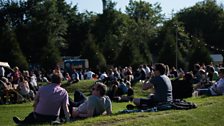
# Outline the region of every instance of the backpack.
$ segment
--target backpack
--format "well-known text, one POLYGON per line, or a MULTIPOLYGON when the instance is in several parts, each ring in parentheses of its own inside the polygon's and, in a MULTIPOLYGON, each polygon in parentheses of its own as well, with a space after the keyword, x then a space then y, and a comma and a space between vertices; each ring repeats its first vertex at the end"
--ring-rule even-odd
POLYGON ((186 100, 174 99, 173 102, 170 103, 172 108, 173 109, 180 110, 184 110, 182 109, 186 110, 190 109, 197 108, 197 105, 195 103, 184 101, 186 100))

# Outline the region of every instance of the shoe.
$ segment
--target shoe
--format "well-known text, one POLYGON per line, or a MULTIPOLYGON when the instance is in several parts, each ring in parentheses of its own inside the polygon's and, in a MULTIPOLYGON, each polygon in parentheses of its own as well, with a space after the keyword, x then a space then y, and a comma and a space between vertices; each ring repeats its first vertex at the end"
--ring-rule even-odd
POLYGON ((13 121, 18 125, 21 125, 22 123, 22 121, 17 117, 13 117, 13 121))
POLYGON ((129 104, 125 107, 129 110, 132 110, 136 108, 137 107, 131 104, 129 104))
POLYGON ((51 125, 57 125, 61 124, 61 122, 57 120, 53 121, 52 120, 51 125))

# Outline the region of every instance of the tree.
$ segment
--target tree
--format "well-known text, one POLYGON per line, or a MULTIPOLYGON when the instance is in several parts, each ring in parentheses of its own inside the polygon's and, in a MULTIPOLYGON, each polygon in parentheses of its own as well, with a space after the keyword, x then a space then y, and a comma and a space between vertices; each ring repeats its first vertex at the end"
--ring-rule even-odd
POLYGON ((223 6, 220 5, 220 6, 217 5, 216 0, 203 0, 205 1, 199 2, 194 6, 189 8, 184 9, 177 14, 178 20, 183 22, 186 28, 187 32, 189 32, 192 36, 200 38, 201 37, 203 38, 206 43, 210 46, 220 47, 224 47, 223 38, 224 30, 224 10, 223 6))
POLYGON ((27 0, 27 10, 26 14, 27 21, 25 25, 27 26, 27 32, 26 36, 24 40, 24 44, 30 45, 26 52, 27 52, 27 56, 32 64, 39 64, 43 67, 48 69, 57 63, 60 59, 60 53, 59 49, 61 49, 64 44, 64 39, 63 37, 66 33, 67 25, 65 21, 62 16, 58 13, 56 1, 54 0, 45 0, 33 1, 29 0, 28 2, 27 0))
POLYGON ((1 27, 0 37, 0 60, 3 61, 9 62, 9 64, 13 66, 17 66, 22 69, 28 69, 28 64, 26 59, 21 50, 18 42, 17 41, 15 33, 9 26, 8 24, 5 24, 5 26, 1 27))
POLYGON ((166 60, 171 54, 174 59, 172 59, 170 63, 167 63, 171 66, 176 66, 176 55, 177 57, 177 67, 180 67, 187 70, 188 68, 187 69, 189 58, 190 47, 191 41, 189 35, 186 31, 184 26, 183 23, 178 21, 177 18, 174 18, 165 22, 164 22, 163 26, 160 31, 158 35, 157 39, 155 39, 155 43, 152 43, 151 47, 153 50, 154 54, 159 56, 161 61, 165 60, 167 62, 169 61, 167 60, 166 60), (169 49, 170 45, 172 47, 169 49), (164 58, 161 58, 161 54, 162 56, 164 58), (169 55, 167 58, 166 55, 169 55), (165 50, 163 49, 166 48, 165 50), (160 53, 163 52, 162 54, 160 53))
POLYGON ((111 3, 111 0, 102 0, 103 9, 103 13, 105 9, 106 10, 109 3, 111 3))
POLYGON ((103 14, 98 15, 95 19, 94 25, 91 32, 95 36, 96 40, 96 45, 98 45, 100 50, 104 56, 106 60, 108 65, 114 65, 117 60, 117 56, 118 56, 122 46, 125 38, 124 38, 127 31, 127 25, 128 17, 120 12, 114 9, 114 8, 116 4, 111 2, 109 2, 106 9, 103 14))
POLYGON ((129 4, 126 8, 126 12, 130 17, 134 19, 138 22, 140 20, 147 20, 149 24, 155 27, 160 23, 161 23, 163 15, 161 13, 162 10, 161 9, 160 4, 156 3, 153 5, 148 2, 142 1, 143 0, 137 1, 130 0, 129 3, 129 4))
POLYGON ((28 64, 27 60, 22 51, 20 43, 18 41, 18 37, 15 32, 17 27, 23 22, 23 8, 22 8, 24 3, 20 2, 8 1, 1 1, 0 6, 0 46, 0 59, 3 61, 9 62, 12 66, 18 66, 22 69, 28 69, 28 64))
POLYGON ((85 45, 86 45, 82 50, 82 57, 85 58, 89 59, 90 66, 91 68, 95 68, 97 67, 101 68, 106 66, 106 61, 103 54, 100 52, 99 48, 96 44, 95 40, 91 34, 88 35, 88 40, 85 41, 85 45))
POLYGON ((192 47, 193 47, 191 52, 190 55, 189 63, 189 67, 192 71, 193 67, 193 66, 195 63, 204 64, 210 64, 212 60, 211 59, 209 50, 206 48, 204 42, 197 38, 193 38, 192 43, 192 47))
POLYGON ((116 64, 120 66, 124 66, 123 67, 131 65, 132 67, 132 65, 135 66, 139 66, 137 65, 145 63, 143 55, 142 57, 141 55, 138 48, 136 48, 135 43, 129 42, 125 42, 125 44, 123 45, 121 50, 118 56, 116 64))
MULTIPOLYGON (((70 16, 71 19, 68 22, 68 31, 66 37, 67 42, 68 40, 68 49, 66 51, 65 55, 74 56, 78 56, 82 55, 82 48, 85 48, 85 45, 84 43, 87 39, 88 41, 88 32, 89 32, 91 28, 93 23, 93 19, 92 18, 96 17, 90 13, 91 14, 87 13, 87 14, 85 13, 77 14, 74 12, 75 13, 70 16)), ((73 12, 74 11, 77 9, 73 8, 73 12)))
POLYGON ((177 59, 177 64, 178 62, 177 67, 180 68, 186 68, 186 63, 185 65, 184 60, 179 50, 175 50, 179 48, 176 48, 176 43, 175 36, 169 29, 166 33, 166 35, 164 41, 164 45, 163 45, 161 50, 159 54, 158 61, 158 62, 162 62, 170 66, 171 67, 176 66, 176 57, 177 59))
POLYGON ((152 58, 149 46, 150 46, 153 41, 157 35, 157 34, 159 27, 159 23, 161 23, 163 15, 161 13, 161 8, 159 4, 157 3, 153 5, 148 2, 142 1, 136 1, 130 0, 129 4, 126 8, 126 12, 128 15, 133 21, 130 25, 129 23, 128 32, 128 37, 131 37, 132 39, 130 41, 137 44, 135 44, 144 60, 144 63, 150 63, 152 62, 152 58))
MULTIPOLYGON (((3 17, 1 21, 1 25, 8 24, 8 33, 12 38, 13 43, 12 46, 16 48, 15 51, 18 51, 18 54, 25 55, 24 60, 28 60, 29 63, 41 64, 44 68, 50 68, 50 66, 55 65, 60 59, 60 51, 65 45, 65 41, 64 37, 67 29, 67 25, 62 15, 62 11, 59 12, 57 2, 62 4, 63 0, 58 1, 54 0, 36 0, 38 1, 30 0, 27 1, 21 1, 17 2, 11 1, 2 2, 3 7, 1 7, 1 14, 4 18, 3 17)), ((2 35, 6 31, 2 31, 2 35)), ((20 62, 24 63, 25 66, 25 62, 20 62)))
POLYGON ((44 68, 48 69, 50 68, 60 61, 60 53, 59 49, 63 46, 64 40, 63 36, 66 34, 67 26, 66 22, 60 14, 57 9, 57 5, 55 0, 46 0, 44 1, 40 1, 36 3, 33 7, 31 14, 32 14, 31 21, 31 27, 32 31, 30 35, 30 37, 33 39, 29 41, 31 42, 33 46, 32 53, 32 60, 36 63, 41 64, 44 68))

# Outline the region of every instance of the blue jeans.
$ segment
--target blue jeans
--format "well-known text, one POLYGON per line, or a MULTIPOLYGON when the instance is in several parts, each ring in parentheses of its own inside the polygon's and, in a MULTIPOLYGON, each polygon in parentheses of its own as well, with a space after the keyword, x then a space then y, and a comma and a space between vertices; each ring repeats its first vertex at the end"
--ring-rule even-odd
POLYGON ((197 89, 198 93, 198 95, 202 95, 211 96, 212 95, 210 89, 209 88, 205 88, 203 89, 197 89))
POLYGON ((27 124, 42 123, 54 121, 58 118, 56 117, 58 116, 46 115, 39 114, 35 112, 31 112, 22 122, 23 124, 27 124))

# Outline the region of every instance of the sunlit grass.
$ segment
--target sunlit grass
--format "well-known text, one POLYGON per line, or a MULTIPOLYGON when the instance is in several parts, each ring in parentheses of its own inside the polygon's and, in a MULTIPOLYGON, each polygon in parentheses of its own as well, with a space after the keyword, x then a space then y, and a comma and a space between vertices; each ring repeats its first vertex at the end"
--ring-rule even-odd
MULTIPOLYGON (((80 126, 96 125, 96 126, 100 125, 104 125, 125 126, 123 125, 132 126, 143 126, 141 125, 150 126, 208 126, 222 126, 224 123, 224 111, 223 107, 224 101, 223 96, 216 97, 194 97, 185 100, 196 103, 199 107, 197 109, 187 110, 171 110, 155 112, 144 112, 124 114, 118 114, 118 112, 124 110, 129 102, 123 102, 121 103, 113 102, 113 115, 109 116, 100 116, 72 122, 67 123, 62 125, 69 126, 80 126)), ((22 119, 29 114, 33 110, 31 101, 30 103, 17 104, 9 105, 0 105, 0 126, 10 126, 15 125, 12 120, 12 116, 18 116, 22 118, 22 119)), ((70 96, 73 97, 73 93, 74 89, 78 89, 85 92, 86 95, 88 95, 90 90, 91 85, 95 82, 92 81, 82 81, 76 84, 68 85, 63 85, 69 92, 70 96)), ((141 91, 141 83, 137 83, 134 88, 136 97, 147 97, 149 91, 141 91)))

